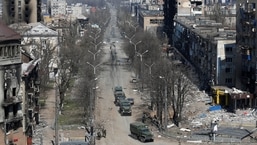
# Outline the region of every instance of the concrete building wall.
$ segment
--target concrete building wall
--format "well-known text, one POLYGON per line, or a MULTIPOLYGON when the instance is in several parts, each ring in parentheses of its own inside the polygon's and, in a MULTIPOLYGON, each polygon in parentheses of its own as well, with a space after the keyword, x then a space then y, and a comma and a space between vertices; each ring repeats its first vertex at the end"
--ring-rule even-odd
POLYGON ((197 16, 193 19, 187 19, 187 17, 177 17, 175 20, 172 46, 174 46, 185 56, 195 69, 197 73, 201 76, 200 81, 203 87, 207 85, 212 82, 212 85, 218 85, 235 86, 235 82, 236 78, 235 73, 235 55, 236 51, 235 42, 235 30, 227 30, 221 29, 219 25, 216 26, 216 22, 208 19, 210 18, 203 18, 202 16, 200 20, 197 16), (227 51, 227 47, 231 47, 228 49, 232 51, 227 51))
POLYGON ((146 31, 152 27, 156 27, 154 28, 161 27, 163 24, 163 18, 164 20, 163 16, 159 17, 158 16, 154 17, 153 15, 153 17, 149 16, 150 17, 144 17, 144 22, 143 27, 144 31, 146 31))
POLYGON ((51 0, 50 5, 51 15, 52 17, 57 16, 59 16, 66 15, 66 9, 67 5, 66 0, 51 0))
POLYGON ((21 22, 32 23, 41 21, 41 0, 3 0, 3 20, 8 24, 18 23, 21 22))
MULTIPOLYGON (((0 94, 4 94, 4 88, 3 90, 4 86, 3 87, 4 84, 4 78, 3 80, 4 76, 4 70, 5 72, 4 67, 0 67, 0 94)), ((4 108, 3 110, 1 106, 0 111, 0 121, 1 123, 4 122, 5 114, 4 108)), ((4 95, 0 95, 0 103, 1 105, 4 101, 4 95)))
POLYGON ((257 37, 256 33, 257 27, 257 10, 256 12, 257 5, 257 1, 255 0, 237 0, 236 10, 237 12, 237 20, 236 24, 237 36, 238 52, 240 52, 241 56, 239 56, 241 59, 241 71, 237 73, 239 77, 240 75, 241 81, 238 83, 242 85, 242 89, 249 91, 256 94, 257 92, 257 62, 256 58, 257 52, 257 37))
POLYGON ((236 79, 235 75, 236 71, 235 68, 235 64, 234 62, 236 58, 235 59, 236 47, 236 41, 234 40, 218 40, 217 43, 217 65, 216 63, 217 69, 216 67, 217 73, 217 79, 216 77, 217 82, 216 83, 220 85, 229 86, 235 86, 236 79), (230 60, 227 60, 231 58, 231 62, 230 60), (230 49, 231 47, 231 51, 230 49))

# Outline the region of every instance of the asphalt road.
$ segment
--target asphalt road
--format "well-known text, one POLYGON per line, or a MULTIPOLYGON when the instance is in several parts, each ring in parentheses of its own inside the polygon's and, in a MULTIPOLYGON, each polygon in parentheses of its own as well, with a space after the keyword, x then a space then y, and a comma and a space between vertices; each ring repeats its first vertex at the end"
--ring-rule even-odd
MULTIPOLYGON (((105 40, 106 44, 102 48, 103 58, 102 56, 103 65, 101 65, 101 72, 98 81, 98 85, 99 87, 97 97, 98 95, 96 106, 95 122, 104 124, 107 134, 106 138, 101 138, 100 140, 96 140, 96 145, 138 145, 143 143, 134 138, 130 137, 129 125, 130 123, 140 119, 142 113, 143 103, 138 92, 134 90, 134 84, 130 83, 131 78, 131 74, 130 67, 126 60, 126 56, 122 49, 123 40, 120 34, 119 30, 116 26, 116 11, 112 6, 111 11, 111 20, 107 29, 105 32, 105 40), (118 85, 122 86, 124 90, 127 97, 131 97, 135 99, 135 104, 132 108, 132 116, 121 116, 118 111, 118 107, 115 106, 114 101, 113 88, 118 85)), ((176 142, 171 142, 170 140, 162 138, 158 138, 158 133, 155 132, 155 141, 146 144, 151 145, 164 145, 179 144, 176 142)))

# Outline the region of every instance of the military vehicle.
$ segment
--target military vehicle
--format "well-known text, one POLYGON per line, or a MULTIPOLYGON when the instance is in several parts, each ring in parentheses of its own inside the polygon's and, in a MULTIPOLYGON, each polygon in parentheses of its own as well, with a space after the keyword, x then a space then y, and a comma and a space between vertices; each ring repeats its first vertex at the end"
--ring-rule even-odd
POLYGON ((120 104, 120 100, 122 100, 126 99, 125 93, 119 93, 115 95, 115 101, 114 102, 116 106, 119 106, 120 104))
POLYGON ((123 92, 123 90, 121 86, 115 86, 114 91, 114 95, 117 93, 123 92))
POLYGON ((121 116, 126 115, 130 115, 131 116, 132 115, 131 104, 127 99, 121 99, 119 103, 120 109, 119 107, 119 111, 121 115, 121 116))
POLYGON ((135 122, 130 124, 130 129, 131 135, 136 137, 136 138, 142 142, 150 141, 152 142, 154 141, 153 136, 153 135, 150 131, 147 125, 143 123, 139 122, 135 122))
POLYGON ((114 93, 115 101, 114 102, 116 106, 119 106, 119 103, 121 99, 125 99, 126 97, 124 92, 123 91, 122 87, 120 86, 116 86, 114 89, 114 93))

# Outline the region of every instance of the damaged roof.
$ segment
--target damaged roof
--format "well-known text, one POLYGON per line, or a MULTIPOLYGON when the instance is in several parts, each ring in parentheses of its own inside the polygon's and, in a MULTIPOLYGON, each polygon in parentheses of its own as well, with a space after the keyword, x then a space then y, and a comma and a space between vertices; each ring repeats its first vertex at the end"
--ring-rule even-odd
POLYGON ((21 38, 20 34, 15 31, 7 26, 7 25, 4 24, 2 20, 0 20, 0 42, 10 40, 17 40, 21 39, 21 38))

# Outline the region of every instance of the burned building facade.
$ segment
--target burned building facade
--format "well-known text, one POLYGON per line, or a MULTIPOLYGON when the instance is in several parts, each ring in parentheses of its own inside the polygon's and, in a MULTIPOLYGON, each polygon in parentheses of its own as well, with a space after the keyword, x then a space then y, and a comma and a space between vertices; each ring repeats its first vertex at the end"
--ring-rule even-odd
POLYGON ((42 0, 3 0, 3 12, 2 10, 3 20, 4 20, 6 24, 10 24, 23 22, 30 23, 40 22, 41 20, 41 8, 42 0))

